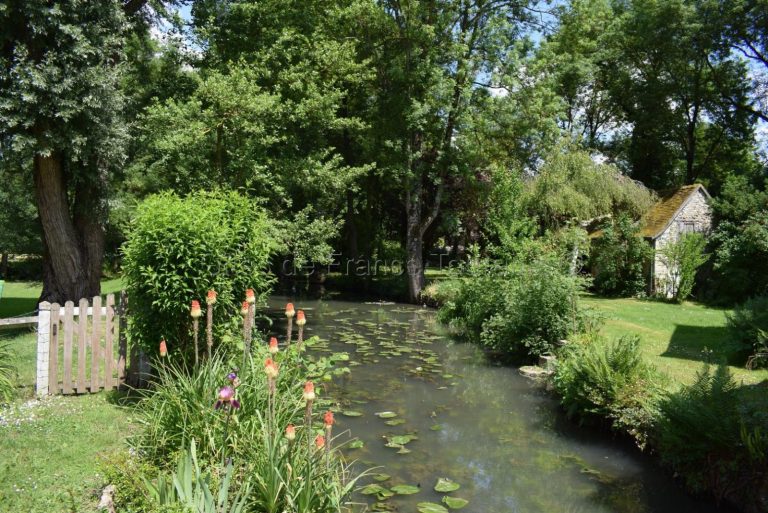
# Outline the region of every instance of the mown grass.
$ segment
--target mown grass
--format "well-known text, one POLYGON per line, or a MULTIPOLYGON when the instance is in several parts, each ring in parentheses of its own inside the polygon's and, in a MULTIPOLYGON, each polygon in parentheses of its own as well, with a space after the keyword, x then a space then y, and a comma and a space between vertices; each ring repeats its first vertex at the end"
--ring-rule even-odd
POLYGON ((623 298, 603 298, 592 295, 584 295, 583 304, 600 312, 606 317, 602 332, 611 339, 634 333, 640 337, 642 353, 659 369, 670 377, 673 384, 691 383, 704 362, 716 363, 727 362, 737 382, 745 384, 755 384, 768 379, 768 370, 747 371, 744 366, 747 354, 732 340, 726 327, 727 309, 714 308, 691 302, 686 302, 680 305, 657 301, 623 298))
MULTIPOLYGON (((98 472, 100 458, 124 447, 125 438, 133 429, 132 410, 119 406, 121 394, 107 393, 78 396, 54 397, 39 401, 34 398, 36 336, 32 328, 0 331, 0 337, 8 341, 15 356, 14 363, 17 369, 17 399, 11 404, 0 408, 0 510, 24 512, 95 512, 103 482, 98 472)), ((31 313, 35 308, 41 288, 39 283, 14 282, 6 283, 0 303, 0 318, 31 313)), ((120 280, 108 280, 102 286, 104 294, 120 290, 120 280)))

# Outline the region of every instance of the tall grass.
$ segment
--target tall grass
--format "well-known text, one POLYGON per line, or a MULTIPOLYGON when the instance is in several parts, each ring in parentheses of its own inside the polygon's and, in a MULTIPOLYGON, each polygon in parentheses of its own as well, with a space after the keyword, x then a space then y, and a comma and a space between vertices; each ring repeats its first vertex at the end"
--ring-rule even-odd
POLYGON ((11 401, 15 394, 16 369, 12 362, 13 355, 9 344, 4 341, 0 341, 0 403, 6 403, 11 401))

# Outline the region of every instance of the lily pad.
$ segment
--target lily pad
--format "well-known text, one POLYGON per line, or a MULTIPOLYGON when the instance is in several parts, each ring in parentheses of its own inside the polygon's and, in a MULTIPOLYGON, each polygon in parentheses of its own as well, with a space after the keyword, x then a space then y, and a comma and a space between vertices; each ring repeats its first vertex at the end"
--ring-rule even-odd
POLYGON ((395 435, 393 436, 386 437, 388 442, 387 446, 400 446, 405 445, 409 443, 413 440, 419 439, 414 435, 395 435))
POLYGON ((377 473, 372 476, 374 480, 381 482, 388 480, 391 476, 385 473, 377 473))
POLYGON ((421 513, 448 513, 448 510, 446 508, 439 504, 428 502, 422 502, 417 504, 418 512, 421 513))
POLYGON ((364 495, 372 495, 379 494, 383 492, 388 492, 388 490, 382 486, 378 484, 373 483, 366 486, 362 488, 361 493, 364 495))
POLYGON ((464 507, 468 504, 468 500, 456 497, 444 496, 442 502, 447 505, 451 509, 460 509, 464 507))
POLYGON ((435 491, 445 493, 454 491, 459 489, 460 485, 447 478, 442 478, 442 477, 438 479, 437 483, 434 488, 435 491))
POLYGON ((364 443, 363 441, 358 439, 359 440, 353 440, 353 441, 349 443, 347 447, 350 449, 359 449, 364 447, 364 443))
POLYGON ((352 410, 346 410, 341 412, 342 416, 353 417, 358 417, 363 416, 363 413, 358 411, 352 410))
POLYGON ((380 418, 387 419, 397 417, 397 413, 390 411, 385 411, 383 412, 379 412, 374 414, 380 418))
POLYGON ((433 431, 438 431, 442 430, 442 425, 438 424, 434 424, 436 425, 432 425, 429 429, 433 431))
POLYGON ((405 423, 405 420, 403 419, 393 419, 391 420, 385 421, 385 424, 391 426, 395 426, 400 425, 405 423))
POLYGON ((419 487, 411 485, 397 485, 390 488, 391 491, 399 495, 409 495, 417 493, 421 490, 419 487))

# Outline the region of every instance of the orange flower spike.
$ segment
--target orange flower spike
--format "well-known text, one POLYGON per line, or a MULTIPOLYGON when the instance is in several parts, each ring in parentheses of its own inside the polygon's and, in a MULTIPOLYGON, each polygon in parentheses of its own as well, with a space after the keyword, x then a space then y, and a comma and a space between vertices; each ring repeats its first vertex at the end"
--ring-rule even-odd
POLYGON ((324 415, 324 423, 325 427, 329 427, 333 425, 334 423, 334 416, 332 411, 327 411, 324 415))
POLYGON ((326 444, 325 437, 322 435, 318 435, 315 439, 315 444, 317 448, 317 449, 321 449, 325 447, 325 442, 326 444))
POLYGON ((197 319, 201 317, 202 316, 202 312, 199 301, 195 300, 191 301, 190 314, 193 319, 197 319))
POLYGON ((290 424, 286 427, 285 431, 285 435, 286 439, 292 442, 296 437, 296 430, 294 424, 290 424))
POLYGON ((303 310, 298 310, 297 314, 297 318, 296 322, 297 326, 304 326, 306 323, 306 319, 303 310))
POLYGON ((159 347, 159 353, 161 357, 166 357, 168 352, 166 342, 163 338, 160 342, 159 347))
POLYGON ((249 305, 246 300, 242 304, 241 310, 241 314, 244 318, 245 317, 248 315, 249 309, 249 305))
POLYGON ((269 352, 273 355, 274 355, 279 352, 278 342, 276 338, 275 337, 271 337, 269 343, 269 352))
POLYGON ((206 301, 207 305, 212 305, 216 303, 217 297, 217 293, 212 289, 207 292, 206 301))
POLYGON ((250 289, 247 289, 245 293, 246 301, 248 304, 252 304, 256 302, 255 294, 253 289, 249 288, 250 289))
POLYGON ((268 378, 273 379, 277 378, 279 373, 277 365, 271 358, 266 358, 264 368, 266 374, 268 378))
POLYGON ((312 381, 307 381, 304 386, 303 397, 305 401, 310 402, 314 401, 316 397, 315 391, 314 389, 314 385, 312 381))
POLYGON ((294 317, 295 313, 295 311, 293 303, 287 303, 285 309, 285 316, 289 318, 290 318, 294 317))

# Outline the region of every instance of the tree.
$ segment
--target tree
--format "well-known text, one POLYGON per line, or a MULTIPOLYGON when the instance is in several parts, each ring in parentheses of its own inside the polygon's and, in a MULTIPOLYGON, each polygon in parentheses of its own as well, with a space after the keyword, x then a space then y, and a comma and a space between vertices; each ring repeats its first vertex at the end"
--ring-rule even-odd
POLYGON ((31 160, 36 201, 43 233, 44 275, 43 299, 54 301, 74 300, 99 293, 104 241, 103 225, 106 210, 104 191, 111 171, 122 162, 124 130, 121 118, 122 98, 118 88, 120 58, 126 22, 121 6, 117 1, 92 2, 79 0, 62 3, 39 0, 5 2, 0 10, 0 135, 7 151, 31 160))
POLYGON ((697 233, 687 233, 681 235, 678 240, 670 243, 660 250, 661 258, 669 271, 670 283, 670 290, 674 301, 681 302, 690 296, 695 283, 696 272, 708 259, 710 255, 703 253, 707 242, 703 234, 697 233))
POLYGON ((597 239, 592 255, 592 265, 595 272, 595 288, 602 294, 608 295, 633 296, 642 293, 646 287, 645 269, 653 254, 652 248, 639 234, 639 227, 628 215, 622 215, 606 224, 601 237, 597 239))

